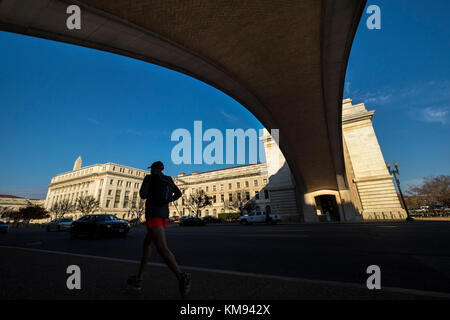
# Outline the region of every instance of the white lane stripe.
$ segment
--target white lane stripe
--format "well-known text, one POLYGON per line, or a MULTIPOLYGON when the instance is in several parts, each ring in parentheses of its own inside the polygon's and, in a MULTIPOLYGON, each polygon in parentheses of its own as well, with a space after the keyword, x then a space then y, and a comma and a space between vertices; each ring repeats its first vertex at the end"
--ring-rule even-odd
POLYGON ((43 244, 41 243, 43 242, 32 242, 30 243, 25 244, 28 246, 39 245, 43 244))
POLYGON ((306 235, 294 235, 270 234, 239 234, 240 237, 255 237, 274 238, 272 237, 279 238, 306 238, 310 236, 306 235))
MULTIPOLYGON (((276 280, 308 283, 322 285, 338 286, 351 288, 366 289, 368 290, 366 286, 358 283, 345 282, 299 278, 270 275, 224 270, 199 267, 185 266, 180 266, 180 268, 186 270, 206 272, 216 273, 228 275, 249 277, 276 280)), ((72 253, 66 252, 45 250, 41 249, 27 248, 12 246, 0 246, 0 249, 13 249, 26 251, 47 253, 86 258, 96 259, 108 261, 130 263, 137 264, 141 261, 127 259, 107 257, 72 253)), ((450 294, 441 292, 417 290, 415 289, 410 289, 395 287, 388 287, 384 286, 381 290, 398 293, 418 295, 439 298, 450 299, 450 294)), ((155 263, 151 262, 146 265, 161 267, 167 267, 164 263, 155 263)))

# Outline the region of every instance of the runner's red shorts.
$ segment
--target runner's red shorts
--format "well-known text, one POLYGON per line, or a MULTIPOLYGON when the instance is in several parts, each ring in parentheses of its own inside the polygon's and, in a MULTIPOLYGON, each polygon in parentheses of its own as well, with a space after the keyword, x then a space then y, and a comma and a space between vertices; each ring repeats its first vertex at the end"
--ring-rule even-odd
POLYGON ((165 228, 167 227, 168 221, 170 219, 166 218, 161 218, 153 217, 149 217, 146 221, 146 227, 150 229, 155 227, 162 226, 165 228))

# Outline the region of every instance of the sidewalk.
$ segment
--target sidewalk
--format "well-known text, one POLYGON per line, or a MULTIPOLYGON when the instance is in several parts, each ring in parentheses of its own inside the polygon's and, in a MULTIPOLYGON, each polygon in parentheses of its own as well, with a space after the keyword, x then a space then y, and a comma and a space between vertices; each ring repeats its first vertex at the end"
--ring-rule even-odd
MULTIPOLYGON (((110 258, 78 256, 80 255, 54 253, 0 247, 1 260, 0 265, 0 299, 118 299, 175 300, 179 299, 177 283, 174 277, 166 267, 155 265, 150 265, 147 270, 147 276, 144 282, 144 288, 142 296, 133 296, 125 293, 125 283, 128 276, 135 273, 137 268, 137 262, 110 258), (78 265, 81 270, 81 290, 68 290, 66 286, 67 277, 66 270, 69 265, 78 265)), ((394 292, 386 290, 370 291, 361 286, 324 283, 306 280, 289 281, 282 279, 251 276, 205 271, 197 270, 185 270, 192 272, 193 283, 190 300, 231 299, 235 300, 246 299, 350 299, 428 299, 432 297, 410 292, 394 292)))

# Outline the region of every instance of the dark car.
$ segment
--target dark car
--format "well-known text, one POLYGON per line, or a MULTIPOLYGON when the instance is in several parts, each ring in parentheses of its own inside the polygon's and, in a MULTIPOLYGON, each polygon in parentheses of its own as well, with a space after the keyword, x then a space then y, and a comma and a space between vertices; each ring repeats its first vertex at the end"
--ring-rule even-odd
POLYGON ((121 220, 115 216, 110 214, 96 214, 92 215, 86 215, 77 220, 72 223, 70 230, 71 235, 74 239, 83 234, 88 235, 90 238, 95 239, 105 235, 115 235, 126 236, 130 229, 130 225, 126 220, 121 220))
POLYGON ((196 217, 188 216, 184 216, 186 217, 181 217, 179 220, 179 225, 182 226, 201 226, 205 225, 205 222, 201 219, 196 217))
POLYGON ((213 216, 208 216, 210 215, 203 217, 203 221, 206 223, 222 223, 222 220, 213 216))
POLYGON ((0 221, 0 233, 8 233, 9 229, 9 225, 6 223, 2 221, 0 221))

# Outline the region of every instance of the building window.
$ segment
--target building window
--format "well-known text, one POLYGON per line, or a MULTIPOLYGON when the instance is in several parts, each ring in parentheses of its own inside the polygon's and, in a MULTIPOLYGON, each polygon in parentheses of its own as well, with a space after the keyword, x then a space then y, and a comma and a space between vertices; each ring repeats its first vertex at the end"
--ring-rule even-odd
POLYGON ((241 193, 237 193, 237 198, 240 202, 241 200, 241 193))
POLYGON ((248 192, 244 193, 246 194, 246 200, 250 200, 250 193, 248 192))
POLYGON ((109 208, 110 202, 109 198, 106 202, 106 208, 109 208))
POLYGON ((98 196, 98 197, 97 201, 100 202, 101 194, 102 193, 102 189, 99 189, 98 196))
MULTIPOLYGON (((112 195, 112 190, 108 190, 108 194, 109 196, 112 195)), ((77 192, 77 194, 78 194, 78 193, 77 192)))
POLYGON ((255 199, 257 199, 258 201, 259 197, 259 191, 255 191, 255 199))
POLYGON ((216 195, 213 195, 213 203, 216 203, 216 195))
POLYGON ((113 179, 110 180, 110 185, 114 184, 113 183, 113 179))
POLYGON ((207 186, 205 188, 207 193, 209 191, 209 187, 207 186))
POLYGON ((213 185, 213 191, 216 191, 216 185, 213 185))
POLYGON ((267 184, 267 179, 265 177, 263 180, 264 185, 265 184, 267 184))
POLYGON ((126 191, 125 194, 123 206, 123 208, 127 208, 129 203, 129 199, 130 191, 126 191))
POLYGON ((254 180, 254 186, 258 186, 258 181, 256 180, 254 180))
POLYGON ((232 189, 232 183, 229 183, 228 185, 228 189, 232 189))
POLYGON ((231 193, 227 194, 229 195, 229 201, 232 202, 233 200, 232 194, 231 193))
POLYGON ((247 181, 245 181, 245 187, 249 187, 249 182, 247 181))
POLYGON ((265 199, 268 199, 269 198, 269 194, 268 190, 264 190, 264 195, 265 199))
POLYGON ((224 200, 224 194, 221 194, 221 201, 223 204, 224 200))
POLYGON ((119 202, 120 202, 120 198, 121 190, 116 190, 115 198, 114 203, 114 208, 118 208, 119 202))
POLYGON ((136 208, 137 194, 137 192, 133 192, 132 204, 132 208, 136 208))
POLYGON ((224 185, 222 183, 220 186, 220 190, 224 190, 224 185))
POLYGON ((237 188, 240 188, 240 182, 237 182, 236 184, 237 188))

